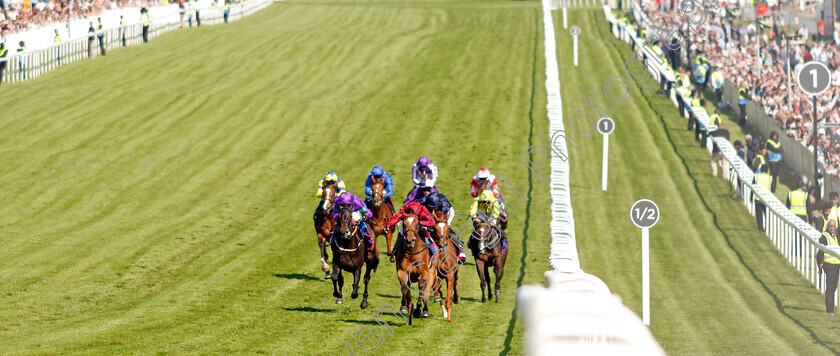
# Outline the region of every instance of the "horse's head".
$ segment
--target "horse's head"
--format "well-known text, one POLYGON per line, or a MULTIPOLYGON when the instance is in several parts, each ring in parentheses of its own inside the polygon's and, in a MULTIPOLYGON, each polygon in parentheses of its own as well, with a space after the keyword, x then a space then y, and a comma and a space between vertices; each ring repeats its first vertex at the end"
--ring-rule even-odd
POLYGON ((438 237, 439 242, 441 246, 446 245, 450 231, 450 227, 447 221, 446 215, 439 210, 435 209, 432 213, 435 220, 435 232, 438 237))
POLYGON ((339 233, 339 237, 346 239, 350 239, 356 226, 352 218, 352 208, 350 204, 339 207, 338 220, 337 225, 339 233))
POLYGON ((485 250, 488 242, 494 239, 493 233, 494 234, 496 233, 492 226, 488 221, 488 219, 480 219, 479 221, 474 223, 474 234, 478 241, 478 250, 481 251, 485 250))
POLYGON ((403 221, 403 231, 404 237, 406 241, 406 246, 409 248, 413 248, 420 233, 419 230, 420 225, 418 216, 414 214, 404 214, 403 221))
POLYGON ((337 187, 335 182, 326 181, 324 185, 323 192, 321 200, 321 206, 323 211, 327 212, 332 209, 334 200, 336 196, 337 187))
POLYGON ((384 178, 381 177, 377 178, 372 176, 372 181, 373 183, 371 187, 372 192, 371 196, 374 204, 377 208, 384 200, 385 196, 384 191, 385 193, 384 184, 384 178))

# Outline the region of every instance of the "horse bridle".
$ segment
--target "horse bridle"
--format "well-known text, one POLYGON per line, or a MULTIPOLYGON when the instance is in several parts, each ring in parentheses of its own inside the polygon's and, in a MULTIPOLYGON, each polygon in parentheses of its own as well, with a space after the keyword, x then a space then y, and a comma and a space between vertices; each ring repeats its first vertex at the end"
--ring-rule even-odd
MULTIPOLYGON (((336 243, 336 247, 341 251, 346 252, 352 252, 358 250, 362 243, 364 239, 363 237, 359 238, 359 242, 357 244, 355 248, 349 249, 343 248, 337 245, 336 243)), ((353 230, 350 234, 349 240, 353 238, 356 234, 358 230, 360 223, 353 223, 351 218, 350 226, 351 225, 353 226, 353 230)), ((340 210, 348 210, 352 215, 352 209, 345 207, 341 207, 340 210)), ((338 228, 341 232, 341 224, 339 222, 338 228)), ((341 235, 340 238, 344 238, 341 235)))
POLYGON ((424 251, 429 248, 429 244, 424 242, 425 247, 415 253, 411 253, 405 249, 408 247, 408 240, 407 231, 415 232, 415 241, 422 238, 420 235, 420 231, 419 216, 411 215, 418 220, 417 231, 407 229, 407 225, 403 220, 403 230, 405 234, 406 242, 402 248, 404 249, 404 253, 408 256, 413 256, 423 252, 424 251))
MULTIPOLYGON (((484 248, 480 251, 485 251, 493 249, 499 242, 501 239, 501 233, 497 232, 493 225, 486 221, 482 221, 479 225, 486 225, 492 234, 497 235, 491 240, 486 242, 484 248)), ((477 239, 481 240, 485 240, 487 239, 479 235, 477 231, 475 231, 477 239)))

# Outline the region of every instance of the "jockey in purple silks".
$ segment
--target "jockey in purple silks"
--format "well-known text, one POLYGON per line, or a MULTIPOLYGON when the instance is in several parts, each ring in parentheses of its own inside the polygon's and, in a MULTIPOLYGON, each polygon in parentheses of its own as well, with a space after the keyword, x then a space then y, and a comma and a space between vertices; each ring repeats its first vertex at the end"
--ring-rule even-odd
POLYGON ((429 180, 424 179, 420 184, 409 193, 405 201, 404 200, 404 205, 414 201, 421 200, 424 196, 423 191, 425 190, 429 191, 433 193, 439 193, 439 191, 435 188, 433 183, 429 180))
POLYGON ((423 179, 429 180, 433 187, 438 179, 438 168, 426 157, 422 155, 412 168, 412 180, 416 187, 421 185, 423 179))
MULTIPOLYGON (((352 212, 361 214, 368 219, 372 219, 373 215, 371 211, 367 207, 362 199, 349 192, 344 192, 344 193, 335 198, 332 216, 335 221, 338 221, 339 213, 339 209, 344 206, 351 205, 352 212)), ((372 237, 368 230, 364 219, 359 219, 359 227, 363 234, 365 236, 370 240, 372 237)))

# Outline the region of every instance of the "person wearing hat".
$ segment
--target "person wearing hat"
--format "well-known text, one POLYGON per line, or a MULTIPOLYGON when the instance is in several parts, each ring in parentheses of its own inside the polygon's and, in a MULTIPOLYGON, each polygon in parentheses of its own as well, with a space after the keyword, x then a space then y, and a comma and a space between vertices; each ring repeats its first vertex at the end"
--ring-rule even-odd
POLYGON ((7 63, 6 57, 7 57, 8 50, 5 46, 5 43, 0 43, 0 84, 1 84, 3 80, 3 76, 7 63))
POLYGON ((751 139, 753 140, 747 142, 747 161, 745 162, 752 170, 752 165, 755 158, 755 156, 759 154, 759 144, 758 139, 751 139))
MULTIPOLYGON (((756 154, 753 160, 751 167, 754 172, 759 173, 769 173, 767 162, 767 145, 760 145, 758 154, 756 154)), ((770 188, 770 186, 767 187, 770 188)))
MULTIPOLYGON (((838 283, 838 278, 840 275, 840 259, 833 256, 825 254, 822 250, 818 250, 816 256, 817 263, 821 272, 825 271, 826 277, 825 296, 826 312, 834 316, 834 296, 838 283)), ((822 234, 819 241, 823 245, 836 248, 839 244, 836 232, 837 222, 833 220, 829 220, 827 224, 827 229, 822 234)))
POLYGON ((104 56, 106 55, 106 52, 104 40, 104 25, 100 16, 98 19, 97 31, 100 32, 97 34, 99 45, 101 51, 101 55, 104 56))
POLYGON ((786 207, 795 215, 807 223, 808 219, 807 210, 808 212, 808 198, 807 187, 800 178, 796 182, 797 189, 789 192, 786 202, 786 207))
POLYGON ((766 141, 766 145, 768 152, 769 169, 773 180, 771 187, 771 191, 775 193, 777 183, 777 179, 779 174, 782 161, 782 155, 783 149, 780 144, 779 139, 779 134, 775 130, 770 132, 770 138, 766 141))
POLYGON ((738 157, 745 162, 746 162, 746 151, 741 141, 740 140, 736 140, 733 145, 736 150, 737 154, 738 157))
POLYGON ((148 43, 148 33, 149 35, 151 16, 147 8, 143 7, 142 9, 141 7, 141 13, 140 18, 142 22, 142 35, 144 43, 148 43))

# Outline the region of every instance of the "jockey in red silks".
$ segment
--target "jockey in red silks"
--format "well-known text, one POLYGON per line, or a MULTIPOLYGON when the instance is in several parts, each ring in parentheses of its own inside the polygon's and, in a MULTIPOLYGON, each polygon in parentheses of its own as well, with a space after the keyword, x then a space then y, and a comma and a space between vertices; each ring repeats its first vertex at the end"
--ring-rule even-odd
MULTIPOLYGON (((389 230, 403 219, 406 214, 414 214, 418 216, 420 226, 427 228, 431 228, 435 226, 435 221, 433 217, 429 212, 425 206, 417 202, 409 202, 401 207, 397 213, 387 222, 386 227, 389 230)), ((426 229, 421 229, 422 231, 421 235, 426 243, 432 247, 432 256, 434 253, 435 249, 429 233, 426 229)), ((403 238, 403 234, 401 231, 398 235, 399 237, 393 248, 392 254, 396 254, 396 250, 403 238)))
MULTIPOLYGON (((370 234, 365 223, 364 219, 360 218, 363 216, 368 219, 372 219, 373 215, 364 203, 362 199, 349 192, 344 192, 344 193, 335 198, 332 215, 334 220, 338 222, 339 211, 342 206, 350 205, 354 216, 354 223, 359 222, 359 227, 365 237, 372 241, 372 234, 370 234)), ((339 228, 337 224, 335 228, 339 228)), ((370 240, 369 244, 373 243, 370 240)))

